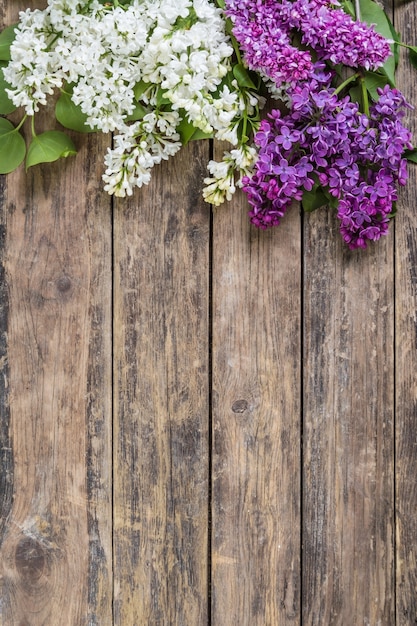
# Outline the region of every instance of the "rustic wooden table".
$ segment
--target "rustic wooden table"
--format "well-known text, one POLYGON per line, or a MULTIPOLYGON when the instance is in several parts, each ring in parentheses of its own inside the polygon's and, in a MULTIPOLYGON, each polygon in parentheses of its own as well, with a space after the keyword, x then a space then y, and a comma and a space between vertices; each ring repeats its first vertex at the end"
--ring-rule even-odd
MULTIPOLYGON (((2 626, 205 626, 308 626, 406 626, 417 623, 417 328, 416 169, 398 203, 398 216, 389 236, 366 251, 348 252, 341 243, 334 214, 324 211, 303 217, 296 205, 277 229, 263 233, 249 226, 242 196, 211 214, 200 193, 210 150, 209 142, 194 142, 155 173, 151 185, 128 200, 114 201, 101 190, 102 155, 110 138, 91 135, 75 138, 79 151, 77 158, 16 173, 2 180, 0 223, 0 434, 1 578, 0 619, 2 626)), ((395 7, 395 26, 409 43, 416 45, 417 15, 414 1, 395 7)), ((417 104, 414 78, 404 58, 398 84, 410 100, 417 104)), ((12 23, 27 1, 3 2, 5 24, 12 23)), ((408 121, 416 129, 414 111, 408 121)))

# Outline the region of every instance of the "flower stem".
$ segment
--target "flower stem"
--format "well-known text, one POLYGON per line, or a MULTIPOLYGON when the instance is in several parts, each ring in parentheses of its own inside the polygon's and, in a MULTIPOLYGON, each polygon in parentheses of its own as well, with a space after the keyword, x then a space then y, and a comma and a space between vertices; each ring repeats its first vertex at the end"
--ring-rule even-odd
POLYGON ((34 117, 36 116, 32 115, 31 118, 31 129, 32 135, 35 139, 37 135, 35 131, 34 117))
POLYGON ((404 48, 416 51, 416 47, 405 43, 400 41, 397 41, 396 39, 395 44, 400 46, 404 48))
POLYGON ((363 106, 364 112, 369 118, 369 101, 368 92, 366 86, 365 81, 363 77, 360 78, 360 79, 362 94, 363 106))
POLYGON ((15 129, 15 131, 19 131, 21 127, 22 127, 27 117, 27 115, 24 115, 24 116, 18 125, 15 129))
POLYGON ((360 77, 360 73, 358 72, 356 72, 356 73, 352 75, 342 83, 335 89, 335 93, 336 95, 340 93, 346 86, 360 77))
POLYGON ((63 33, 61 32, 54 33, 52 32, 48 34, 52 35, 50 36, 54 35, 52 39, 48 44, 45 51, 48 52, 52 51, 52 47, 57 40, 61 37, 62 37, 63 33))
POLYGON ((234 51, 236 55, 237 61, 239 65, 242 65, 242 61, 240 51, 240 49, 236 39, 235 38, 231 33, 229 33, 234 50, 234 51))

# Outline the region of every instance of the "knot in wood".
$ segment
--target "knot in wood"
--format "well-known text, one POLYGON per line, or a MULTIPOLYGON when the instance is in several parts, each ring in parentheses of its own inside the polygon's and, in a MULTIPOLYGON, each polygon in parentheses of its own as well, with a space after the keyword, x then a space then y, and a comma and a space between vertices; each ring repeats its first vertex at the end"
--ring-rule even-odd
POLYGON ((56 282, 56 286, 59 292, 64 293, 68 292, 70 290, 71 286, 71 281, 69 277, 65 275, 62 275, 56 282))
POLYGON ((235 413, 241 413, 245 412, 248 408, 248 403, 245 399, 241 399, 235 401, 232 406, 232 411, 235 413))
POLYGON ((25 537, 20 540, 16 548, 15 555, 15 562, 17 570, 26 583, 33 584, 37 582, 44 572, 46 559, 45 556, 45 551, 42 545, 34 539, 29 537, 25 537))

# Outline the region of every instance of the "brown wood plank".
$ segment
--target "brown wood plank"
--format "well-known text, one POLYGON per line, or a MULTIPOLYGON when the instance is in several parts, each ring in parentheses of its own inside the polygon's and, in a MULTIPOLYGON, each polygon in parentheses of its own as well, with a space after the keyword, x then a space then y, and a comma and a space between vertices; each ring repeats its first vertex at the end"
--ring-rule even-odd
MULTIPOLYGON (((2 429, 3 457, 2 528, 0 562, 2 586, 1 590, 0 621, 6 626, 61 624, 63 619, 69 625, 110 623, 112 595, 111 494, 111 219, 109 198, 101 192, 100 160, 89 156, 103 152, 106 143, 93 137, 76 138, 81 151, 76 159, 34 168, 26 175, 23 168, 3 181, 3 196, 1 204, 3 278, 2 287, 2 331, 1 354, 3 370, 2 386, 8 393, 2 399, 3 416, 9 419, 2 429)), ((25 6, 24 1, 6 5, 6 23, 15 21, 18 9, 25 6)))
POLYGON ((297 206, 287 215, 278 228, 262 232, 249 225, 247 214, 248 206, 242 193, 229 204, 216 210, 214 218, 213 267, 213 430, 212 621, 223 626, 265 626, 295 624, 300 622, 300 387, 300 301, 301 287, 300 218, 297 206))
MULTIPOLYGON (((23 171, 9 178, 4 207, 6 219, 5 262, 9 292, 9 312, 7 336, 8 383, 14 482, 13 487, 13 505, 7 522, 1 554, 4 587, 2 591, 4 624, 32 624, 58 623, 64 609, 67 624, 80 624, 88 614, 91 624, 100 623, 100 617, 108 618, 111 605, 111 467, 109 462, 111 417, 110 352, 110 286, 109 207, 87 180, 99 178, 96 166, 87 167, 86 144, 78 166, 71 163, 55 166, 53 174, 46 165, 25 177, 23 171), (79 189, 75 202, 74 189, 79 189)), ((92 140, 88 150, 95 151, 96 143, 92 140)))
POLYGON ((115 273, 114 352, 115 392, 114 455, 114 486, 115 622, 116 626, 154 624, 177 624, 181 626, 207 623, 208 446, 208 328, 209 208, 201 199, 202 180, 208 156, 208 143, 193 142, 161 168, 155 168, 150 186, 143 189, 129 201, 123 200, 116 206, 114 245, 115 273))
MULTIPOLYGON (((397 626, 406 626, 417 623, 417 491, 415 477, 417 473, 417 375, 416 313, 417 307, 417 275, 416 200, 417 178, 416 165, 410 164, 409 169, 410 177, 406 188, 401 191, 396 219, 396 437, 396 493, 397 583, 397 626)), ((402 35, 402 40, 411 45, 417 45, 416 33, 417 25, 417 10, 415 2, 397 4, 395 11, 395 27, 402 35)), ((417 106, 416 89, 416 71, 409 66, 406 52, 403 51, 398 80, 398 86, 412 105, 417 106)), ((407 115, 407 124, 413 131, 415 145, 417 140, 416 110, 407 115)))
POLYGON ((394 624, 393 543, 393 298, 393 235, 365 251, 349 252, 342 244, 335 215, 325 210, 306 217, 305 256, 304 389, 303 564, 304 625, 339 624, 394 624))

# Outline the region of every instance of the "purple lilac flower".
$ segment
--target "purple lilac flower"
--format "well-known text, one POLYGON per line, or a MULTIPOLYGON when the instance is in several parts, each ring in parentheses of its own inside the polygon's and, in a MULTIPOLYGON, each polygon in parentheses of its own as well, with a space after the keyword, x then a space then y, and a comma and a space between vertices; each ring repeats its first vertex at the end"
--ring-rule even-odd
POLYGON ((313 66, 309 52, 300 50, 291 44, 290 30, 280 18, 279 3, 269 0, 260 3, 255 0, 248 0, 244 2, 233 0, 226 1, 227 13, 231 18, 234 24, 233 33, 239 43, 247 64, 250 68, 259 71, 279 85, 283 83, 307 79, 311 75, 313 66))
POLYGON ((312 79, 315 71, 324 72, 314 67, 310 52, 293 46, 291 42, 295 29, 301 33, 303 43, 313 49, 318 60, 329 60, 336 65, 340 63, 352 67, 363 67, 367 69, 375 69, 381 66, 391 53, 389 42, 371 27, 364 23, 356 22, 340 8, 329 7, 327 0, 283 0, 279 3, 275 0, 226 0, 226 12, 233 22, 233 33, 239 43, 248 67, 263 74, 274 81, 278 86, 285 82, 291 85, 312 79))
POLYGON ((284 116, 276 109, 262 123, 254 140, 260 148, 254 176, 243 179, 243 187, 251 207, 249 214, 252 223, 262 229, 278 224, 293 200, 300 200, 305 190, 311 190, 317 184, 338 201, 341 236, 350 248, 366 247, 368 242, 377 240, 387 233, 393 205, 397 198, 396 186, 405 184, 407 177, 406 162, 403 156, 404 149, 411 148, 411 133, 402 125, 401 120, 408 105, 399 91, 389 87, 379 90, 379 100, 371 106, 369 117, 359 111, 359 106, 347 97, 338 99, 334 89, 323 89, 319 83, 312 81, 309 98, 300 85, 294 88, 297 105, 284 116))
POLYGON ((341 223, 340 230, 343 239, 350 249, 366 248, 368 242, 378 240, 382 236, 387 234, 392 204, 397 198, 396 191, 392 184, 384 187, 387 196, 381 196, 382 190, 379 179, 377 173, 372 185, 362 182, 353 193, 353 189, 340 200, 338 207, 338 217, 341 223))
POLYGON ((254 139, 259 146, 259 154, 255 169, 255 173, 251 178, 245 177, 242 182, 251 208, 249 215, 251 222, 262 229, 278 225, 293 200, 301 200, 304 190, 312 188, 314 181, 310 179, 310 175, 313 170, 313 166, 307 157, 299 157, 299 148, 305 141, 304 133, 296 129, 294 122, 289 115, 282 120, 280 111, 274 110, 269 116, 269 120, 262 120, 259 131, 254 139), (290 135, 295 141, 288 141, 290 135))
POLYGON ((226 11, 233 23, 233 32, 242 50, 248 66, 275 81, 277 85, 288 83, 287 94, 290 98, 289 113, 283 116, 279 111, 272 111, 267 120, 263 120, 255 137, 260 152, 253 176, 242 179, 251 209, 249 214, 252 223, 261 228, 277 225, 293 200, 300 200, 305 192, 320 186, 337 203, 341 234, 350 248, 366 247, 368 241, 378 239, 387 232, 393 203, 397 199, 396 184, 404 185, 407 179, 406 161, 403 157, 404 150, 411 147, 411 135, 401 122, 408 105, 400 92, 387 86, 379 92, 379 100, 370 107, 369 116, 360 112, 359 106, 347 97, 341 99, 330 86, 333 76, 325 62, 374 70, 381 66, 391 53, 390 43, 370 26, 355 21, 340 8, 329 5, 328 0, 226 0, 226 11), (293 34, 298 31, 305 45, 314 51, 315 63, 307 50, 301 51, 292 45, 293 34))
POLYGON ((374 30, 372 26, 356 21, 341 9, 328 6, 328 2, 321 0, 298 0, 294 2, 283 0, 281 7, 282 17, 288 25, 301 31, 303 43, 312 47, 320 59, 327 59, 336 64, 340 63, 350 67, 363 67, 368 70, 380 67, 391 54, 390 42, 374 30))

